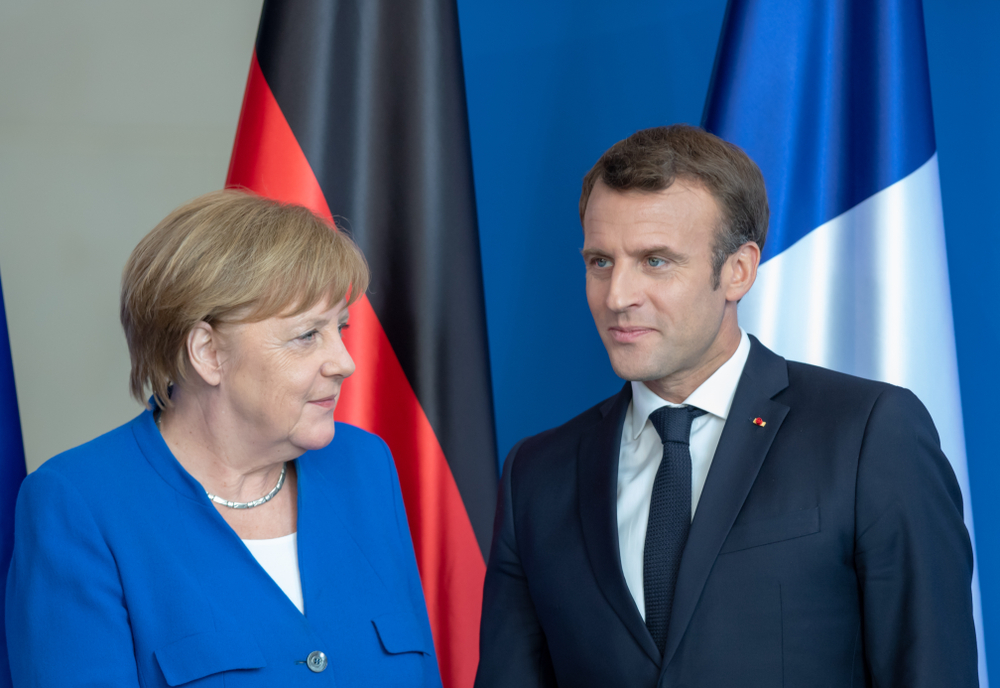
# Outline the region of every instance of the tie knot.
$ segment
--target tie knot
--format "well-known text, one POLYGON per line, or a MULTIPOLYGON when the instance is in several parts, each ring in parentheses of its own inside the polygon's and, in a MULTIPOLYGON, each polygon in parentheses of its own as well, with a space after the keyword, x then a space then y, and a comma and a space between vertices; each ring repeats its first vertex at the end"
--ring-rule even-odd
POLYGON ((706 413, 704 410, 691 406, 674 407, 664 406, 651 413, 649 417, 663 444, 670 442, 677 442, 689 445, 691 424, 694 419, 706 413))

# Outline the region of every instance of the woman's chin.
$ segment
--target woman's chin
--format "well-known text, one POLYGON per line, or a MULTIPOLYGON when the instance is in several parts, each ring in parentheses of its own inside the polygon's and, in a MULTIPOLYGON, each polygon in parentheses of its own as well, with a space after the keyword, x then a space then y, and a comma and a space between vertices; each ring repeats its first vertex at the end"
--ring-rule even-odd
POLYGON ((313 451, 325 448, 333 440, 335 433, 335 423, 331 420, 327 426, 311 428, 309 432, 304 432, 297 433, 291 439, 292 443, 297 447, 303 451, 313 451))

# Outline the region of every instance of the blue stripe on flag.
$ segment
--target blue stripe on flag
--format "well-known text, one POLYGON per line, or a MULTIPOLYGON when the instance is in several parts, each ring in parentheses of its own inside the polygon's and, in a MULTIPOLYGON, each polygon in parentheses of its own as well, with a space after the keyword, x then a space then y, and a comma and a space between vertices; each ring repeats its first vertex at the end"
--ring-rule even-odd
POLYGON ((742 147, 759 165, 766 180, 772 215, 763 261, 781 252, 817 227, 916 170, 933 155, 935 148, 922 10, 919 0, 836 0, 731 0, 720 38, 720 48, 704 118, 704 128, 742 147))
MULTIPOLYGON (((5 587, 13 544, 14 509, 19 488, 26 473, 25 460, 12 361, 4 304, 2 286, 0 286, 0 571, 5 587)), ((10 686, 11 682, 5 636, 0 636, 0 688, 10 686)), ((4 617, 4 597, 0 595, 0 622, 4 617)))

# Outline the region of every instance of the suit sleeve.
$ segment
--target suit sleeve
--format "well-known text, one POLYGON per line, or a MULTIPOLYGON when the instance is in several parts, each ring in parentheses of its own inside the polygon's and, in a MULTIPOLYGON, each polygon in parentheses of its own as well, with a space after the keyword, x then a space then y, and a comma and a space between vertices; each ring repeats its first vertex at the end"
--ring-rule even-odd
POLYGON ((43 469, 29 476, 22 485, 16 506, 14 551, 6 590, 6 629, 13 685, 40 688, 104 687, 127 688, 140 686, 129 619, 116 563, 82 495, 64 476, 43 469))
POLYGON ((942 452, 931 418, 919 400, 907 390, 893 388, 883 393, 874 405, 866 428, 858 466, 855 558, 862 598, 864 648, 874 686, 917 688, 946 685, 955 688, 978 685, 977 651, 971 597, 973 562, 971 542, 963 520, 962 496, 951 466, 942 452))
POLYGON ((524 440, 511 450, 506 460, 500 486, 491 549, 484 586, 480 641, 480 660, 474 688, 540 688, 557 686, 545 637, 534 607, 518 551, 514 522, 512 478, 516 456, 524 440))

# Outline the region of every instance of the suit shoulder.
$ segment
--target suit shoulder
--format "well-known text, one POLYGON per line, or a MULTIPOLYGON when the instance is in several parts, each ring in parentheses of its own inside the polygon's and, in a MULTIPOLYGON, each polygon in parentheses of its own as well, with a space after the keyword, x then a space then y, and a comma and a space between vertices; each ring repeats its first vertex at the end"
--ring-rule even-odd
POLYGON ((342 451, 387 451, 387 445, 381 437, 373 433, 351 424, 337 421, 334 438, 327 448, 342 451))
POLYGON ((858 393, 871 393, 877 395, 889 388, 899 389, 888 383, 869 379, 810 364, 793 361, 787 361, 789 380, 790 385, 803 384, 822 388, 827 391, 848 390, 858 393))
POLYGON ((605 417, 601 409, 614 400, 614 396, 602 401, 560 425, 525 438, 521 442, 521 450, 517 455, 543 453, 571 444, 575 445, 581 435, 588 431, 605 417))
POLYGON ((863 378, 812 365, 788 361, 788 388, 779 396, 801 408, 808 408, 834 419, 852 418, 866 426, 874 420, 882 422, 891 417, 905 426, 914 423, 934 428, 930 415, 916 395, 908 389, 880 381, 863 378))
POLYGON ((546 475, 557 480, 564 478, 567 470, 572 471, 576 463, 581 440, 603 421, 610 407, 619 395, 617 394, 589 408, 561 425, 522 439, 508 457, 506 470, 518 472, 518 480, 545 481, 542 475, 546 475))
POLYGON ((26 477, 19 488, 17 502, 18 513, 31 513, 33 516, 18 516, 22 521, 26 518, 37 520, 43 512, 53 516, 71 511, 80 519, 80 510, 86 510, 96 519, 99 512, 121 520, 121 510, 131 508, 122 504, 122 499, 139 474, 149 469, 132 431, 133 420, 81 445, 60 453, 46 461, 26 477))
POLYGON ((353 425, 337 421, 334 439, 324 448, 306 452, 297 459, 300 470, 314 470, 333 484, 351 484, 363 488, 372 488, 376 482, 382 484, 382 478, 389 478, 389 472, 395 470, 394 462, 390 451, 385 441, 379 436, 353 425))
POLYGON ((916 397, 909 390, 885 382, 864 378, 809 364, 791 361, 787 361, 788 370, 789 390, 799 396, 812 397, 818 400, 825 400, 830 403, 841 403, 846 399, 852 399, 855 403, 866 401, 873 403, 878 398, 895 399, 911 399, 916 401, 916 397))
POLYGON ((135 419, 85 443, 60 453, 46 461, 28 476, 27 480, 43 483, 57 480, 63 478, 77 484, 84 485, 105 480, 110 471, 120 470, 123 464, 127 465, 140 452, 132 431, 135 419))

